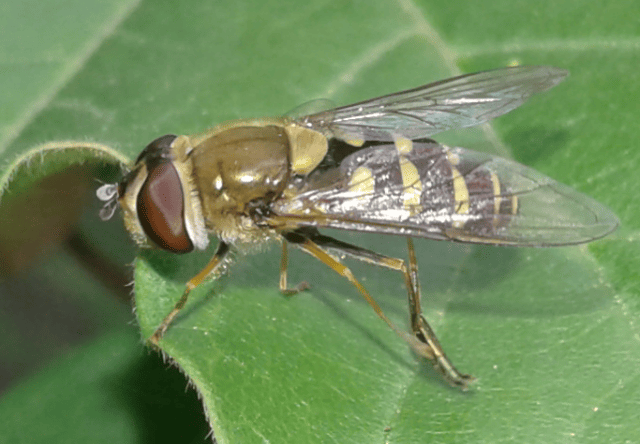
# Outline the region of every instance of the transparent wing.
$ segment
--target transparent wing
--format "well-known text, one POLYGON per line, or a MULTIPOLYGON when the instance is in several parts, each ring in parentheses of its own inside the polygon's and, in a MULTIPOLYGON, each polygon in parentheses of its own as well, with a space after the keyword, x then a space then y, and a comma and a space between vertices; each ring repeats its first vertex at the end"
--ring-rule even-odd
POLYGON ((608 208, 592 199, 529 168, 511 161, 459 148, 447 148, 433 141, 414 142, 410 153, 400 153, 393 144, 366 147, 344 159, 339 168, 321 172, 300 185, 296 193, 273 205, 275 213, 295 222, 299 226, 329 227, 368 232, 397 234, 474 243, 532 246, 545 246, 578 244, 605 236, 617 227, 618 219, 608 208))
POLYGON ((334 109, 336 105, 333 101, 326 99, 316 99, 304 103, 289 111, 285 115, 294 119, 295 120, 305 119, 307 115, 318 114, 334 109))
POLYGON ((369 140, 390 141, 400 136, 412 139, 423 138, 448 129, 474 126, 506 113, 519 106, 533 94, 544 91, 556 85, 568 75, 568 71, 548 66, 520 66, 464 75, 426 85, 421 87, 302 117, 296 120, 302 125, 316 129, 326 134, 346 141, 357 140, 369 140))

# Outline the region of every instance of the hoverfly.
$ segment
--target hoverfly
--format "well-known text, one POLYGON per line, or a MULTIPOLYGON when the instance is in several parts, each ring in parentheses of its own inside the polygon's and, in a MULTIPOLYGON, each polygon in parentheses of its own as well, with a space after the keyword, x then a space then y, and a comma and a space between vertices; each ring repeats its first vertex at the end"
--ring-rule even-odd
POLYGON ((291 295, 307 288, 305 283, 290 288, 287 283, 287 243, 301 249, 349 280, 383 320, 425 358, 453 385, 465 389, 473 377, 458 371, 445 354, 421 310, 417 262, 411 237, 484 244, 520 246, 556 246, 583 243, 605 236, 616 228, 619 220, 607 207, 529 168, 512 161, 468 150, 444 146, 427 137, 448 129, 474 126, 515 109, 532 95, 555 86, 566 77, 567 71, 547 66, 522 66, 464 75, 401 92, 297 118, 284 117, 226 122, 200 135, 165 135, 151 142, 139 155, 134 165, 119 183, 102 185, 96 194, 105 204, 100 217, 110 219, 119 203, 127 229, 138 244, 180 253, 206 249, 211 234, 219 239, 218 249, 206 267, 188 282, 181 298, 157 328, 149 341, 156 346, 187 300, 191 290, 218 271, 232 249, 276 238, 281 241, 280 291, 291 295), (401 272, 409 298, 411 335, 396 328, 342 260, 344 256, 401 272), (408 260, 393 258, 320 234, 323 227, 407 237, 408 260))

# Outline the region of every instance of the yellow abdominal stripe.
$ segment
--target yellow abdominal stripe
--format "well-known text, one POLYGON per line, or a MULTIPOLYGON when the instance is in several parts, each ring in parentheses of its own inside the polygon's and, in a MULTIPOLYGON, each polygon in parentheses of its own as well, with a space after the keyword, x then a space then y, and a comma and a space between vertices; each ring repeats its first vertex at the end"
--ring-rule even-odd
POLYGON ((395 144, 399 157, 399 164, 404 188, 403 195, 403 204, 404 208, 410 211, 412 215, 419 214, 422 210, 422 206, 420 205, 423 188, 418 169, 406 156, 413 150, 413 142, 407 138, 402 137, 395 139, 395 144))
POLYGON ((451 151, 448 147, 445 147, 445 151, 447 158, 447 159, 451 165, 455 166, 459 164, 460 162, 460 157, 456 154, 451 151))
POLYGON ((411 210, 415 215, 421 211, 420 202, 423 189, 418 170, 416 166, 404 156, 400 156, 400 169, 402 177, 404 190, 403 195, 403 204, 405 208, 411 210))
POLYGON ((492 182, 493 187, 494 201, 494 214, 500 214, 500 208, 502 199, 501 194, 501 188, 498 176, 493 172, 490 173, 490 178, 492 182))
MULTIPOLYGON (((503 199, 502 194, 502 188, 500 183, 499 178, 496 173, 492 172, 491 171, 490 176, 493 186, 494 202, 494 214, 501 214, 501 207, 503 199)), ((511 195, 510 199, 511 201, 511 214, 515 216, 518 212, 518 207, 519 203, 517 195, 511 195)))
MULTIPOLYGON (((454 191, 455 211, 458 214, 468 214, 469 210, 469 194, 465 178, 461 174, 458 169, 452 166, 452 178, 454 191)), ((465 222, 459 220, 453 222, 453 226, 461 229, 465 222)))
POLYGON ((366 167, 361 166, 356 169, 352 174, 348 183, 348 188, 350 192, 368 194, 372 194, 374 190, 375 183, 373 178, 371 169, 366 167))
POLYGON ((409 139, 401 137, 402 138, 397 138, 395 141, 395 145, 399 154, 401 155, 410 153, 413 149, 413 142, 409 139))

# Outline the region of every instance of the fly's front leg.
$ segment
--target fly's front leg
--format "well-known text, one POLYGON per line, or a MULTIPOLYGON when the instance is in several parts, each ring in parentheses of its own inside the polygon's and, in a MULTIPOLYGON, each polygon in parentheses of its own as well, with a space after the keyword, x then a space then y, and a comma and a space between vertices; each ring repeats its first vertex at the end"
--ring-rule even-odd
POLYGON ((187 282, 185 290, 181 297, 169 314, 162 321, 148 341, 156 347, 177 314, 182 310, 188 299, 190 292, 201 284, 222 262, 229 251, 229 245, 221 241, 215 254, 204 269, 187 282))
POLYGON ((281 292, 285 295, 289 296, 294 295, 302 291, 309 289, 310 285, 305 281, 300 282, 299 284, 292 288, 288 288, 287 283, 288 254, 287 243, 285 239, 282 239, 282 250, 280 270, 280 278, 279 287, 281 292))

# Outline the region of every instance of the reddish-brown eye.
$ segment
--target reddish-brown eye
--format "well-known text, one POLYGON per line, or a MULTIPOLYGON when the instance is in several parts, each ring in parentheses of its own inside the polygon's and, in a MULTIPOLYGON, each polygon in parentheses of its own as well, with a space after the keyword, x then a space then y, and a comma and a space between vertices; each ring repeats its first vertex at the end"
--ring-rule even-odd
POLYGON ((161 248, 177 253, 186 253, 192 251, 193 245, 187 233, 184 221, 184 198, 181 183, 177 171, 171 162, 159 162, 151 169, 148 176, 137 197, 137 212, 142 227, 149 238, 161 248))

